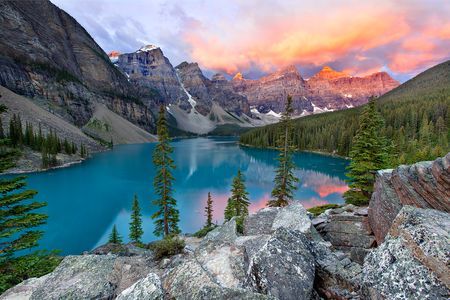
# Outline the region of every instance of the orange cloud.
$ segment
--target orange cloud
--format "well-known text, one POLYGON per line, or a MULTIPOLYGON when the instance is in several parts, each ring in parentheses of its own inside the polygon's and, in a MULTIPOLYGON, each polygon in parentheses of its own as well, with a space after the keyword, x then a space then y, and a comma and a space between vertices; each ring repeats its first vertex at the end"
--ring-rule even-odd
MULTIPOLYGON (((268 71, 292 64, 305 64, 321 66, 330 62, 338 62, 347 59, 349 54, 353 55, 352 65, 344 66, 348 70, 354 70, 356 76, 366 72, 353 65, 363 61, 371 61, 371 70, 380 70, 384 65, 397 72, 410 72, 427 63, 448 57, 449 53, 442 53, 443 46, 432 39, 446 39, 450 37, 450 19, 444 15, 421 16, 422 22, 437 19, 424 25, 415 23, 419 9, 414 10, 404 1, 397 2, 380 0, 375 3, 373 1, 345 2, 350 5, 333 6, 333 10, 318 3, 316 7, 308 2, 299 2, 295 4, 280 4, 275 8, 252 1, 246 4, 237 5, 236 18, 229 23, 221 22, 196 27, 183 33, 182 38, 190 46, 192 59, 199 62, 204 68, 223 71, 231 74, 257 66, 260 70, 268 71), (381 47, 390 48, 375 54, 372 52, 381 47), (430 28, 437 30, 431 37, 430 28), (409 61, 417 58, 417 62, 409 61), (258 6, 256 12, 253 6, 258 6)), ((450 5, 444 4, 444 10, 450 11, 450 5)), ((426 5, 416 3, 412 6, 426 5)))

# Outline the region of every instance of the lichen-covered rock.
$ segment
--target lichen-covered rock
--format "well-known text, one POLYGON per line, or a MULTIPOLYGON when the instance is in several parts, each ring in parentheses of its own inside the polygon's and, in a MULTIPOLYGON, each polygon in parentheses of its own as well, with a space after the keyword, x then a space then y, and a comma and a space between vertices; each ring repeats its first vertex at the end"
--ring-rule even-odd
POLYGON ((236 221, 234 217, 223 225, 217 227, 208 233, 198 246, 196 250, 202 250, 206 248, 213 248, 221 244, 234 243, 237 237, 236 221))
POLYGON ((273 296, 280 299, 309 299, 312 293, 314 278, 314 259, 309 249, 309 241, 305 235, 298 231, 288 230, 281 226, 272 236, 267 242, 251 259, 248 274, 251 283, 255 290, 261 293, 273 296))
POLYGON ((404 204, 422 208, 430 208, 443 211, 450 213, 450 152, 445 157, 439 158, 431 162, 421 162, 411 165, 404 165, 400 166, 394 170, 382 170, 377 173, 374 191, 369 206, 369 220, 371 227, 374 232, 378 244, 382 243, 393 221, 404 204))
POLYGON ((272 226, 273 222, 279 211, 279 208, 274 208, 268 207, 262 209, 257 212, 246 217, 244 223, 244 235, 253 235, 268 234, 272 233, 272 226))
POLYGON ((119 257, 115 255, 82 255, 80 256, 67 256, 53 272, 37 279, 32 279, 7 291, 4 295, 8 295, 6 299, 80 299, 109 298, 113 297, 130 286, 149 272, 149 267, 146 260, 141 257, 119 257))
POLYGON ((253 214, 246 217, 244 224, 244 235, 252 235, 271 234, 281 227, 292 230, 296 230, 305 233, 309 232, 311 225, 311 221, 306 210, 301 203, 294 203, 288 206, 280 208, 264 208, 253 214))
POLYGON ((272 232, 276 231, 277 229, 282 228, 297 231, 304 233, 309 233, 311 226, 311 221, 307 214, 306 210, 301 203, 297 202, 288 206, 281 208, 275 218, 272 225, 272 232))
POLYGON ((28 279, 17 285, 11 288, 1 295, 0 296, 0 300, 27 300, 31 298, 33 292, 44 282, 48 275, 46 275, 39 278, 32 278, 28 279))
POLYGON ((191 259, 184 261, 163 275, 163 287, 169 297, 169 298, 180 299, 201 299, 200 294, 200 289, 207 287, 219 287, 217 283, 214 282, 210 276, 195 259, 191 259))
POLYGON ((323 215, 322 217, 313 219, 312 222, 317 230, 323 237, 327 241, 328 241, 333 245, 335 249, 343 251, 354 261, 362 265, 364 261, 365 256, 371 248, 373 248, 376 244, 375 238, 369 224, 367 214, 367 208, 359 208, 353 205, 346 205, 346 206, 334 209, 330 209, 327 215, 323 215), (321 219, 318 221, 315 219, 321 219))
POLYGON ((144 300, 156 300, 163 299, 164 292, 163 292, 160 279, 157 275, 153 273, 149 273, 146 277, 138 281, 131 286, 120 293, 116 299, 117 300, 133 300, 137 299, 144 300))
POLYGON ((358 264, 352 261, 343 253, 333 252, 326 243, 323 242, 313 241, 311 245, 311 252, 314 257, 316 269, 314 284, 315 290, 321 295, 329 299, 358 299, 358 293, 360 286, 360 282, 362 267, 358 264))
POLYGON ((430 209, 422 209, 409 206, 404 206, 394 221, 384 243, 366 257, 363 272, 363 293, 369 299, 450 299, 450 270, 448 264, 450 260, 450 214, 430 209))

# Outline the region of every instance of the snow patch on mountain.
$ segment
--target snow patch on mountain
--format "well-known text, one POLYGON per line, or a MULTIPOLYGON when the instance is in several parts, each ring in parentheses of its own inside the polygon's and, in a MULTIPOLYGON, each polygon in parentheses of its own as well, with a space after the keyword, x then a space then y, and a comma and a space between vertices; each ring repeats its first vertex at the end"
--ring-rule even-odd
POLYGON ((159 49, 159 47, 154 45, 146 45, 142 47, 136 52, 142 52, 151 51, 157 49, 159 49))

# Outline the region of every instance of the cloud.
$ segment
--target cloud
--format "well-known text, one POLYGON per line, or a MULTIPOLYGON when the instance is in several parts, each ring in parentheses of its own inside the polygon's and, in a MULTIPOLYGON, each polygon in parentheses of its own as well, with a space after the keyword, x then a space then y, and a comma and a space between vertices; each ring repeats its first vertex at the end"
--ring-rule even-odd
POLYGON ((408 78, 429 67, 450 57, 450 1, 444 0, 423 1, 419 0, 369 0, 365 1, 349 0, 338 1, 324 0, 294 1, 259 1, 255 0, 207 1, 200 0, 182 1, 155 0, 151 1, 135 0, 131 6, 128 1, 114 0, 109 1, 103 0, 92 1, 82 0, 52 0, 74 16, 93 36, 105 50, 134 51, 143 42, 158 44, 174 65, 186 60, 199 62, 201 67, 208 70, 225 72, 230 75, 238 71, 255 77, 290 64, 297 65, 305 77, 309 77, 323 65, 327 65, 350 72, 354 75, 363 75, 373 71, 388 70, 399 78, 408 78))

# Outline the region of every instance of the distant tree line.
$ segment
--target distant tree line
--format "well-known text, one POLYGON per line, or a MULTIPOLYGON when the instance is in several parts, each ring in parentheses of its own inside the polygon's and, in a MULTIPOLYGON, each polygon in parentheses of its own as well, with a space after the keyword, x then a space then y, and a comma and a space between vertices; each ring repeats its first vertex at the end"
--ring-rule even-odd
POLYGON ((37 130, 35 130, 32 123, 28 122, 23 123, 20 116, 21 115, 13 114, 9 123, 9 132, 5 134, 0 118, 0 138, 4 138, 7 139, 8 145, 13 148, 19 149, 25 146, 35 151, 41 152, 42 158, 42 167, 45 168, 56 166, 58 162, 56 157, 58 153, 64 153, 68 155, 75 155, 79 151, 80 157, 87 157, 87 152, 86 148, 82 143, 80 146, 80 151, 74 142, 69 142, 65 137, 62 141, 53 129, 44 135, 40 124, 37 130))
MULTIPOLYGON (((389 155, 389 165, 393 167, 402 164, 408 164, 424 160, 431 160, 444 155, 450 150, 450 87, 449 90, 431 92, 425 96, 414 97, 414 93, 392 99, 381 99, 376 101, 376 108, 385 121, 381 133, 392 143, 389 155)), ((359 117, 365 106, 357 108, 327 113, 300 118, 294 121, 294 129, 291 137, 296 150, 303 150, 333 153, 343 156, 349 157, 352 146, 353 139, 360 125, 359 117)), ((280 123, 255 129, 241 135, 240 143, 259 147, 274 147, 282 134, 280 130, 280 123)))

